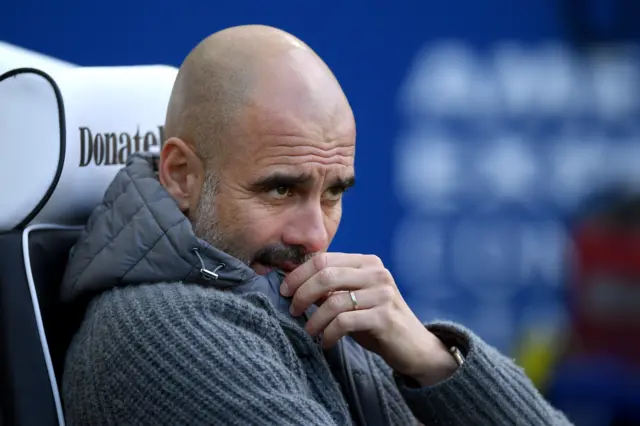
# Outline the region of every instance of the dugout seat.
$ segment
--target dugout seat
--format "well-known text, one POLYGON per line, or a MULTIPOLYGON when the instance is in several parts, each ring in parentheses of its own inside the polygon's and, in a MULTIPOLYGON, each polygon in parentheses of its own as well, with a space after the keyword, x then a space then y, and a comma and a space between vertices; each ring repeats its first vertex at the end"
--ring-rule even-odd
POLYGON ((84 306, 63 304, 59 298, 59 287, 70 251, 82 230, 82 226, 92 210, 100 201, 107 186, 130 154, 139 151, 159 151, 164 140, 163 124, 168 100, 177 70, 167 66, 138 66, 134 67, 72 67, 48 72, 31 68, 15 69, 0 76, 0 146, 3 152, 0 169, 0 331, 0 425, 43 426, 64 425, 63 406, 59 390, 67 347, 82 318, 84 306))

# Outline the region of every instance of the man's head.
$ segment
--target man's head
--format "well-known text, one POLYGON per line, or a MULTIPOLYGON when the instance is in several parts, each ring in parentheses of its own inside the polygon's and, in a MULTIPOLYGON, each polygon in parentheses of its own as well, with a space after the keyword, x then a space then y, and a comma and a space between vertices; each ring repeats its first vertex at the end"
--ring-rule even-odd
POLYGON ((342 193, 354 182, 355 123, 349 104, 333 74, 320 58, 304 43, 283 31, 263 26, 232 27, 214 34, 201 42, 188 56, 181 67, 171 96, 166 122, 167 139, 161 155, 159 179, 192 222, 197 236, 253 267, 258 273, 264 273, 274 266, 289 271, 313 254, 327 249, 337 230, 342 214, 342 193))

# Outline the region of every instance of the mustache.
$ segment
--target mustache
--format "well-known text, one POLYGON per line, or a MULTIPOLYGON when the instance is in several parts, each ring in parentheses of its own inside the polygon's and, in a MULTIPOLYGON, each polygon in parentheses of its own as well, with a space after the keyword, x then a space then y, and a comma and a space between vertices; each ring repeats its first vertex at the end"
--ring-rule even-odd
POLYGON ((291 264, 298 266, 310 259, 315 254, 311 253, 307 253, 303 246, 295 245, 287 246, 280 244, 274 244, 261 249, 253 256, 253 261, 265 265, 269 265, 277 267, 286 264, 291 264))

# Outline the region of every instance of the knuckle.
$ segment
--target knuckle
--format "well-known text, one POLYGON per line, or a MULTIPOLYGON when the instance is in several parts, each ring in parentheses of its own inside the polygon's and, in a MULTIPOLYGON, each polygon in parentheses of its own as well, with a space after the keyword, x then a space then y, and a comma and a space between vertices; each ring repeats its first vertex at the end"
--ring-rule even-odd
POLYGON ((332 281, 333 281, 335 274, 335 270, 331 268, 324 268, 326 269, 322 269, 319 273, 319 281, 321 285, 325 286, 329 286, 332 281))
POLYGON ((396 294, 396 292, 394 288, 390 286, 384 286, 380 288, 381 298, 386 302, 391 301, 395 298, 396 294))
POLYGON ((351 324, 350 317, 346 315, 342 314, 337 316, 335 320, 336 322, 336 326, 341 330, 345 331, 349 331, 351 326, 351 324))
POLYGON ((376 275, 376 279, 378 282, 387 283, 393 282, 392 276, 389 270, 383 267, 384 268, 378 268, 375 273, 376 275))
POLYGON ((328 298, 326 302, 328 305, 329 310, 332 312, 340 311, 343 304, 341 300, 341 299, 340 295, 336 294, 335 294, 328 298))
POLYGON ((367 263, 368 263, 372 265, 379 266, 383 265, 383 263, 381 259, 376 255, 367 255, 366 257, 367 263))
POLYGON ((325 269, 326 268, 328 264, 328 260, 327 253, 319 253, 313 257, 313 264, 317 271, 321 271, 325 269))

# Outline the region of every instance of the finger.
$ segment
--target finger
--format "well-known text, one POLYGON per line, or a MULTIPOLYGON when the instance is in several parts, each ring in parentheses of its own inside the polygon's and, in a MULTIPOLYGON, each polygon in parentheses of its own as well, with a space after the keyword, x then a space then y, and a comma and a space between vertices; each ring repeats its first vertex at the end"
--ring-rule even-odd
POLYGON ((317 273, 301 285, 294 294, 291 303, 291 314, 295 316, 304 312, 313 304, 317 302, 330 293, 341 290, 357 290, 366 287, 372 283, 373 279, 371 271, 364 269, 356 269, 345 267, 330 267, 324 269, 317 273))
POLYGON ((388 299, 387 292, 377 288, 369 289, 350 292, 337 292, 330 296, 313 314, 309 319, 305 327, 308 333, 313 336, 317 335, 325 329, 335 317, 342 313, 357 310, 368 309, 381 304, 386 303, 388 299), (354 304, 350 293, 352 293, 356 300, 356 304, 354 304))
POLYGON ((368 309, 362 310, 344 312, 335 317, 323 331, 322 340, 322 346, 326 349, 333 346, 343 337, 351 333, 369 331, 375 329, 377 322, 377 309, 368 309))
POLYGON ((315 303, 317 306, 321 306, 328 298, 335 294, 346 293, 348 292, 345 290, 337 290, 335 291, 331 291, 324 295, 315 301, 315 303))
POLYGON ((329 267, 341 267, 362 268, 367 266, 382 265, 382 263, 377 256, 357 254, 337 253, 321 253, 314 256, 309 260, 304 263, 288 274, 281 287, 281 291, 284 296, 290 296, 294 294, 300 285, 320 271, 329 267))

